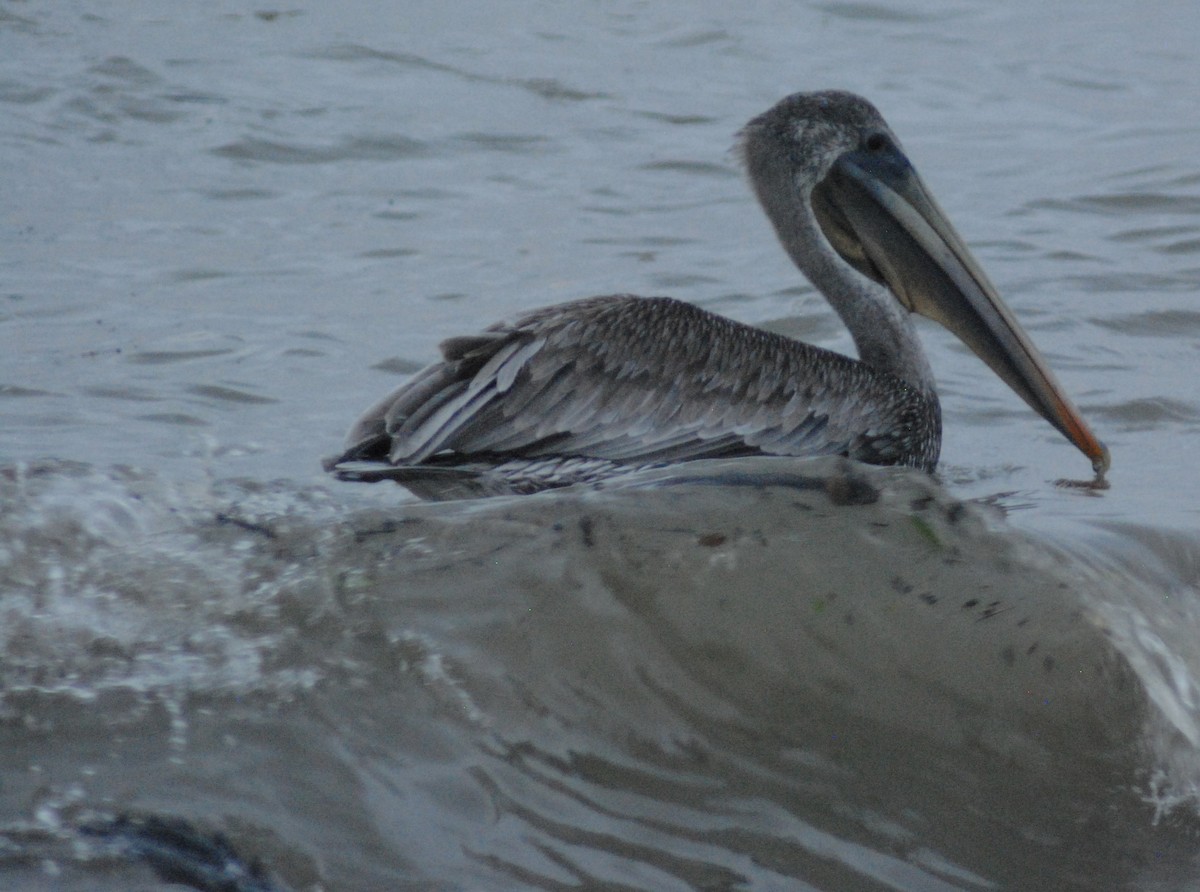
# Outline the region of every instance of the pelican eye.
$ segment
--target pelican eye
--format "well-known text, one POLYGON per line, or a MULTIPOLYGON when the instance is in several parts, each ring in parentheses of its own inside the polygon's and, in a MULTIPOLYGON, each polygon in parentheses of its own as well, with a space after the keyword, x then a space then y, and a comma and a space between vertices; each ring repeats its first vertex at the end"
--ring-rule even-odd
POLYGON ((890 142, 887 136, 879 132, 875 132, 868 135, 863 145, 869 152, 876 153, 886 150, 889 146, 890 142))

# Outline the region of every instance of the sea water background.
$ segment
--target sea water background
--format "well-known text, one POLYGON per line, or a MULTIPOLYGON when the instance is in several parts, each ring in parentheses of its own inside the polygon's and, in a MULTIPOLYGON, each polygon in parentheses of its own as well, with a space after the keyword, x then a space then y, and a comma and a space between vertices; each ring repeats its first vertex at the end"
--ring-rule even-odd
POLYGON ((0 7, 0 269, 0 821, 6 829, 0 869, 17 888, 122 888, 154 882, 70 841, 70 821, 94 810, 172 813, 222 831, 299 888, 1191 889, 1200 880, 1198 630, 1200 448, 1200 160, 1200 18, 1188 3, 956 3, 301 3, 292 5, 7 3, 0 7), (784 94, 829 86, 859 90, 879 104, 927 182, 1113 453, 1112 489, 1097 496, 1053 484, 1086 473, 1086 462, 947 334, 923 327, 944 400, 947 431, 938 486, 908 474, 872 477, 886 496, 873 508, 700 486, 669 495, 556 496, 512 504, 417 506, 394 488, 334 485, 318 468, 360 408, 435 355, 436 342, 530 307, 600 292, 669 293, 734 317, 849 352, 848 336, 779 250, 728 149, 739 126, 784 94), (1043 625, 1062 653, 1108 652, 1042 714, 1001 692, 1022 625, 980 642, 949 614, 896 614, 920 602, 978 601, 981 592, 1043 625), (902 600, 857 604, 858 640, 805 624, 830 598, 874 595, 877 585, 902 600), (919 543, 980 575, 967 582, 931 571, 919 543), (980 500, 1005 510, 956 525, 955 499, 980 500), (821 587, 863 573, 845 593, 821 587), (717 590, 739 607, 726 619, 717 590), (945 506, 930 521, 913 506, 945 506))

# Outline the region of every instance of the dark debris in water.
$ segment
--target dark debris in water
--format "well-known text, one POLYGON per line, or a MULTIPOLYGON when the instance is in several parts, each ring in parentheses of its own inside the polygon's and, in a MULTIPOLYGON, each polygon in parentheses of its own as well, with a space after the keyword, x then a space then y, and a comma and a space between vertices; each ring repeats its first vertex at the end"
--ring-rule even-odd
POLYGON ((849 470, 843 471, 830 477, 825 482, 825 491, 833 504, 839 506, 867 505, 876 503, 880 497, 880 491, 864 477, 849 470))
POLYGON ((268 526, 241 518, 223 512, 217 514, 215 519, 218 525, 226 525, 257 534, 269 539, 274 539, 277 535, 275 531, 268 526))
POLYGON ((582 541, 585 547, 590 548, 594 547, 595 543, 594 534, 594 523, 591 517, 585 515, 579 519, 579 525, 582 541))
POLYGON ((162 880, 202 892, 289 892, 288 887, 279 883, 259 861, 244 859, 222 833, 204 831, 182 818, 151 815, 142 816, 119 815, 115 817, 95 820, 81 826, 79 831, 85 836, 102 841, 130 859, 142 861, 151 867, 162 880))

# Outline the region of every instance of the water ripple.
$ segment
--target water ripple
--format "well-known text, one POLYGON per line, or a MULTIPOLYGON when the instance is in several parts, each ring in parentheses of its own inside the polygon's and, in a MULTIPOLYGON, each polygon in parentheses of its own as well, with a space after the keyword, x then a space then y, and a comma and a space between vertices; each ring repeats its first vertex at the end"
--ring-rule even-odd
POLYGON ((830 15, 849 20, 902 23, 912 23, 932 21, 940 19, 942 14, 900 10, 881 4, 866 2, 832 2, 819 4, 816 8, 830 15))
POLYGON ((1026 203, 1025 208, 1060 212, 1117 215, 1126 215, 1132 213, 1159 214, 1169 214, 1194 217, 1200 215, 1200 197, 1159 192, 1133 192, 1114 195, 1098 195, 1082 196, 1071 199, 1040 199, 1026 203))
POLYGON ((1092 410, 1095 414, 1120 423, 1130 429, 1141 430, 1154 429, 1164 424, 1182 422, 1192 425, 1200 423, 1200 406, 1180 400, 1166 397, 1148 397, 1137 399, 1132 399, 1104 405, 1092 410))
POLYGON ((1160 337, 1175 341, 1181 337, 1200 339, 1200 311, 1177 309, 1152 310, 1136 313, 1112 315, 1107 317, 1092 319, 1093 324, 1126 335, 1141 337, 1160 337))
POLYGON ((245 390, 226 386, 214 385, 194 385, 187 388, 187 392, 210 399, 225 402, 249 404, 269 404, 278 402, 276 398, 267 397, 252 393, 245 390))
POLYGON ((451 75, 470 82, 515 86, 542 98, 551 100, 586 101, 609 98, 607 93, 582 90, 570 86, 555 78, 516 78, 482 74, 457 66, 437 61, 414 53, 378 50, 358 44, 336 44, 308 54, 312 58, 343 62, 382 62, 408 69, 425 70, 451 75))
POLYGON ((158 365, 185 362, 200 359, 205 359, 232 354, 236 351, 229 348, 215 348, 214 349, 168 350, 133 351, 125 354, 127 361, 140 365, 158 365))
POLYGON ((249 137, 211 149, 210 153, 217 156, 242 161, 253 161, 280 164, 324 164, 355 160, 390 161, 420 157, 430 154, 429 146, 419 140, 397 134, 390 135, 346 137, 335 144, 320 146, 249 137))

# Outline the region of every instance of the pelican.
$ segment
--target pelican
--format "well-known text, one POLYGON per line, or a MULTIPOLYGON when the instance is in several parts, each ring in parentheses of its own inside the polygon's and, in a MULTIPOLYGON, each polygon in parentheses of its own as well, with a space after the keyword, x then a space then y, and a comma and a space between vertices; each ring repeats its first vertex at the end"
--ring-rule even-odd
POLYGON ((941 448, 941 412, 932 372, 910 314, 932 318, 957 336, 1024 400, 1091 460, 1099 482, 1110 464, 1107 450, 1091 431, 923 183, 882 116, 869 101, 848 92, 826 91, 790 95, 748 123, 740 134, 740 152, 752 187, 788 255, 837 312, 855 340, 857 360, 725 318, 672 298, 607 295, 547 307, 440 344, 442 358, 367 410, 349 431, 344 452, 324 465, 342 479, 417 481, 440 476, 490 480, 499 490, 522 492, 599 479, 645 465, 750 455, 803 456, 837 454, 868 463, 935 470, 941 448))

